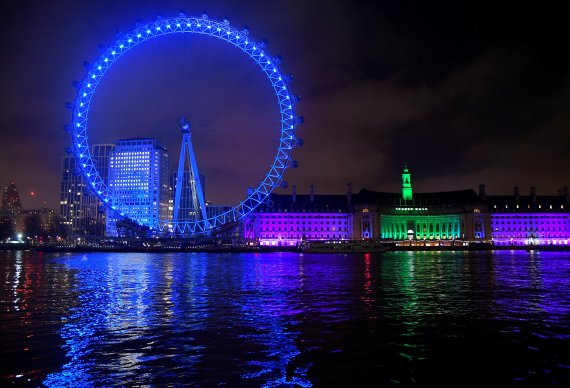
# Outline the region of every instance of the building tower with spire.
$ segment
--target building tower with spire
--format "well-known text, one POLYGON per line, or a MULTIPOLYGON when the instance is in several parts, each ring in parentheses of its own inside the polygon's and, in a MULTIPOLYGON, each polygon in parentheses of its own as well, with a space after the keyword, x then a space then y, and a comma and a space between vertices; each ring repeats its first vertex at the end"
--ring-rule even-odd
POLYGON ((402 197, 404 201, 411 201, 413 198, 411 180, 411 175, 407 167, 407 166, 405 162, 402 177, 402 197))
POLYGON ((173 221, 174 227, 173 234, 179 236, 183 236, 187 233, 184 230, 176 229, 178 225, 183 223, 207 218, 205 202, 201 179, 192 145, 191 137, 190 124, 184 116, 180 116, 179 125, 182 132, 182 141, 177 175, 175 181, 175 192, 173 216, 173 221))

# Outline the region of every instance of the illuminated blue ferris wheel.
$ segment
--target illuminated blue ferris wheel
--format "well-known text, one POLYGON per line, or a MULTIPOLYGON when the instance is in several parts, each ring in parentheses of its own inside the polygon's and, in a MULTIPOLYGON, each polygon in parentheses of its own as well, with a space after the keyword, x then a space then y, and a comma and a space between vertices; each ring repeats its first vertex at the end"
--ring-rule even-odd
POLYGON ((102 78, 116 61, 132 48, 151 39, 172 34, 182 34, 186 33, 206 35, 226 42, 240 49, 256 63, 272 85, 280 112, 280 141, 273 162, 265 176, 256 187, 248 193, 247 197, 236 206, 211 217, 177 222, 170 220, 164 220, 151 225, 144 225, 155 231, 182 233, 186 235, 204 234, 241 219, 267 200, 272 191, 277 187, 284 184, 283 175, 287 168, 297 166, 297 162, 290 157, 293 148, 302 144, 302 140, 296 137, 295 128, 303 122, 302 118, 295 115, 294 106, 300 99, 292 94, 289 85, 292 76, 283 75, 279 67, 280 61, 278 57, 273 57, 267 52, 265 42, 252 40, 247 29, 239 30, 231 26, 227 20, 220 21, 212 20, 206 14, 199 17, 189 17, 181 13, 178 17, 161 17, 154 21, 138 25, 127 33, 120 34, 115 42, 104 50, 88 68, 84 77, 78 85, 78 91, 72 108, 72 119, 68 129, 72 139, 72 149, 82 174, 89 187, 117 217, 137 221, 128 204, 113 196, 112 192, 102 178, 91 155, 88 140, 88 122, 90 107, 98 85, 102 78))

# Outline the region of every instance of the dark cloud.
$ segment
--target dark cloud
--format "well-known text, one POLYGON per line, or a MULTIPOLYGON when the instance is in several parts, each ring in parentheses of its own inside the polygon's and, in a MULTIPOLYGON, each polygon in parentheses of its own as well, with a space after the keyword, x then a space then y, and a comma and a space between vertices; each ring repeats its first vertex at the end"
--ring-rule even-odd
MULTIPOLYGON (((36 189, 43 198, 34 200, 57 207, 61 157, 70 140, 60 128, 70 117, 63 104, 74 99, 71 81, 83 77, 82 61, 96 58, 99 43, 111 42, 117 29, 127 30, 138 20, 152 20, 157 14, 172 15, 183 9, 193 16, 207 9, 213 18, 228 17, 235 26, 249 25, 255 39, 268 39, 270 53, 283 55, 283 72, 294 74, 293 90, 304 97, 297 111, 307 119, 298 134, 307 142, 294 153, 300 169, 287 171, 286 179, 304 193, 312 183, 318 193, 341 193, 349 180, 358 189, 398 190, 400 166, 407 160, 417 190, 453 190, 487 184, 489 193, 509 193, 515 184, 523 188, 536 184, 540 193, 554 193, 557 188, 569 184, 570 145, 568 104, 570 100, 570 70, 567 55, 564 13, 559 9, 520 2, 382 2, 372 1, 212 2, 197 4, 178 1, 93 1, 21 2, 5 7, 1 15, 0 110, 0 185, 14 181, 23 193, 36 189)), ((168 146, 174 160, 178 153, 176 119, 181 112, 191 116, 200 167, 207 171, 209 194, 221 202, 239 200, 247 187, 257 183, 271 162, 275 145, 275 107, 266 83, 244 57, 215 41, 174 37, 137 48, 120 60, 101 84, 93 106, 90 142, 107 142, 130 136, 157 136, 168 146)))

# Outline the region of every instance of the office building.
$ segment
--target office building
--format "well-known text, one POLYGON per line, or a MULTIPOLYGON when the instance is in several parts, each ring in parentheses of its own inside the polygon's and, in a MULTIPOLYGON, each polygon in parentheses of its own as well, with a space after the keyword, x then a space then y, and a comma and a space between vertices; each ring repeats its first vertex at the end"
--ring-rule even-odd
POLYGON ((107 236, 117 236, 119 232, 116 226, 116 222, 126 217, 138 224, 147 226, 158 234, 168 234, 169 198, 169 166, 168 153, 165 147, 154 138, 134 138, 121 140, 115 143, 115 147, 109 161, 109 193, 111 209, 106 208, 107 216, 107 236))

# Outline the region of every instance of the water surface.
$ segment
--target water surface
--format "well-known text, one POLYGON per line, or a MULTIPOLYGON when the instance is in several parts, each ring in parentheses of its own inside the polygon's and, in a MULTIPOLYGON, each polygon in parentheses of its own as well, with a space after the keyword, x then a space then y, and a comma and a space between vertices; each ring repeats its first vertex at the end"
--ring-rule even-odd
POLYGON ((0 327, 1 385, 40 386, 145 386, 182 385, 270 386, 379 385, 384 383, 458 385, 491 384, 570 384, 570 252, 501 251, 489 252, 392 252, 380 254, 224 254, 200 253, 160 254, 126 253, 53 254, 24 251, 4 251, 0 253, 0 327))

